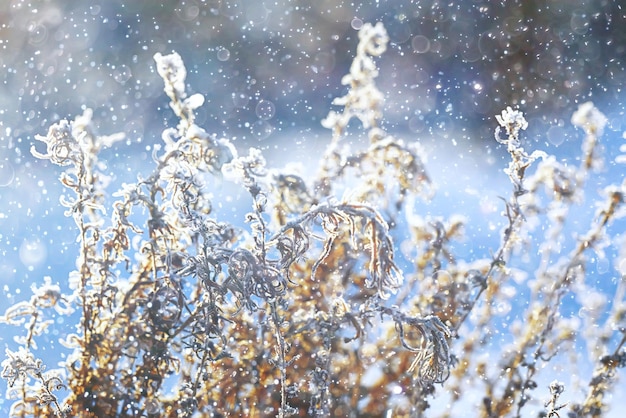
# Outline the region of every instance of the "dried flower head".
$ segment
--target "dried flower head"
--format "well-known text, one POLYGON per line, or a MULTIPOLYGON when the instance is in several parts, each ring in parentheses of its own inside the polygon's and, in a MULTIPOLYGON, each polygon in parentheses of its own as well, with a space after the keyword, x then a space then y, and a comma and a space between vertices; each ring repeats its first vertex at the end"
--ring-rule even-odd
POLYGON ((579 105, 578 110, 572 115, 571 122, 574 126, 582 128, 588 133, 598 136, 602 135, 604 127, 605 127, 608 120, 604 114, 598 110, 592 102, 588 101, 579 105))
POLYGON ((30 152, 37 158, 44 159, 49 159, 52 163, 63 166, 71 164, 80 164, 82 161, 82 151, 77 140, 72 134, 72 130, 70 124, 67 120, 62 120, 50 127, 46 136, 36 135, 34 139, 46 143, 47 149, 45 154, 39 153, 33 145, 30 152))
MULTIPOLYGON (((262 151, 253 147, 239 153, 228 139, 220 139, 194 123, 195 111, 204 104, 204 96, 185 92, 186 67, 178 53, 153 55, 178 125, 164 130, 161 144, 153 144, 153 172, 123 186, 110 203, 103 179, 99 151, 122 136, 97 137, 89 108, 71 122, 61 121, 36 139, 46 143, 46 152, 32 154, 64 167, 60 183, 70 192, 63 202, 77 229, 79 253, 67 284, 45 277, 41 286, 31 286, 33 296, 8 307, 0 322, 26 327, 26 336, 14 338, 21 346, 16 352, 7 349, 1 375, 10 384, 13 416, 157 416, 168 418, 203 416, 423 416, 440 383, 452 408, 483 390, 475 415, 489 417, 522 416, 550 359, 566 352, 573 359, 579 341, 585 342, 596 365, 584 404, 571 408, 582 416, 598 416, 604 412, 619 369, 626 366, 625 281, 619 282, 609 316, 609 298, 586 279, 591 261, 604 264, 624 210, 626 183, 609 185, 588 229, 575 236, 563 232, 573 204, 584 201, 585 181, 595 168, 597 138, 607 120, 591 103, 582 104, 571 120, 586 131, 580 167, 538 151, 526 154, 518 137, 529 126, 522 112, 508 107, 497 115, 496 141, 506 145, 511 159, 504 171, 513 185, 501 219, 490 220, 489 235, 499 222, 503 230, 491 256, 478 256, 477 246, 456 245, 473 222, 456 216, 425 215, 434 207, 417 208, 413 203, 430 188, 422 149, 416 141, 401 141, 383 130, 383 94, 376 86, 377 60, 390 40, 382 24, 363 24, 354 61, 342 81, 348 91, 332 103, 343 107, 322 122, 334 131, 316 177, 308 178, 296 169, 270 170, 262 151), (77 312, 77 331, 58 340, 68 351, 61 374, 47 373, 36 355, 36 341, 55 324, 58 315, 77 312), (340 143, 353 116, 365 129, 358 152, 340 143), (250 196, 246 209, 213 186, 216 177, 228 181, 228 188, 250 196), (569 309, 560 309, 565 299, 581 304, 580 314, 566 319, 569 309), (67 400, 61 405, 53 391, 66 388, 67 400), (540 258, 533 275, 524 267, 540 258), (504 318, 512 320, 509 342, 504 318), (506 340, 511 344, 501 350, 497 344, 506 340), (404 256, 397 258, 398 239, 404 256)), ((548 417, 559 418, 564 384, 554 380, 549 386, 551 399, 545 405, 548 417)), ((618 274, 626 271, 626 244, 615 261, 618 274)), ((577 213, 576 226, 584 225, 577 213)))
POLYGON ((9 387, 12 387, 18 378, 24 378, 28 376, 35 377, 43 372, 44 368, 42 361, 40 359, 36 359, 30 351, 21 345, 15 353, 7 348, 4 350, 7 357, 1 364, 3 368, 1 375, 1 377, 7 380, 9 387))
POLYGON ((497 141, 504 144, 508 143, 511 146, 519 146, 519 131, 524 130, 528 127, 528 123, 524 117, 523 113, 518 110, 514 110, 509 106, 499 114, 495 116, 500 126, 496 128, 495 137, 497 141), (504 128, 506 134, 506 138, 501 138, 501 128, 504 128))
POLYGON ((162 55, 161 53, 157 53, 153 56, 156 63, 157 72, 165 82, 165 89, 166 93, 170 98, 175 97, 186 98, 185 87, 185 81, 187 73, 182 58, 178 53, 175 52, 167 55, 162 55))

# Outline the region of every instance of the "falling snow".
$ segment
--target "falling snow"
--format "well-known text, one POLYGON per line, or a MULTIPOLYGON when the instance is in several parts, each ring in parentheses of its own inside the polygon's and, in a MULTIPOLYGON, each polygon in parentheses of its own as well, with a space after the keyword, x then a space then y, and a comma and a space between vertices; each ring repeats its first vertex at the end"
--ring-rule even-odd
MULTIPOLYGON (((21 394, 16 387, 30 382, 40 403, 65 414, 64 397, 71 399, 71 366, 81 342, 81 269, 97 256, 84 250, 88 242, 106 243, 110 263, 98 265, 110 275, 98 284, 103 294, 141 289, 134 302, 145 319, 159 316, 163 327, 180 326, 196 307, 217 323, 240 320, 240 326, 262 317, 255 304, 276 316, 256 331, 272 338, 249 343, 263 354, 252 360, 243 352, 220 354, 222 348, 235 345, 211 327, 204 352, 212 363, 193 370, 197 378, 178 381, 184 344, 196 350, 200 340, 187 334, 161 366, 169 371, 159 390, 176 394, 181 412, 199 404, 197 382, 208 382, 211 367, 231 362, 239 370, 263 370, 271 375, 262 393, 275 400, 243 405, 234 415, 287 414, 290 410, 347 416, 346 405, 374 415, 458 416, 469 407, 480 416, 562 416, 599 407, 603 416, 617 417, 624 406, 626 235, 623 174, 626 167, 626 8, 617 0, 469 1, 217 0, 111 1, 0 0, 0 220, 0 353, 6 352, 0 383, 0 415, 7 416, 21 394), (214 289, 220 300, 197 299, 190 280, 208 273, 190 268, 201 264, 200 246, 211 247, 219 241, 223 252, 214 254, 214 289), (309 271, 305 295, 312 295, 323 273, 339 283, 312 304, 295 311, 284 296, 305 281, 303 271, 309 271), (192 230, 153 260, 155 276, 131 282, 165 238, 174 226, 192 230), (337 353, 348 348, 363 358, 350 364, 350 381, 334 381, 327 374, 340 367, 337 353), (261 275, 264 281, 243 288, 244 278, 261 275), (218 314, 220 308, 236 301, 239 310, 218 314), (164 281, 158 262, 173 270, 164 281), (606 406, 598 382, 607 384, 606 406), (141 288, 142 280, 155 281, 152 289, 141 288), (363 390, 336 394, 353 385, 363 390), (310 305, 320 312, 305 316, 310 305), (315 334, 310 341, 293 336, 315 334), (306 344, 321 343, 317 352, 306 344), (388 345, 375 340, 384 334, 388 345)), ((131 416, 164 414, 164 404, 157 395, 123 405, 114 413, 131 416)), ((118 350, 138 358, 162 346, 138 334, 118 350)), ((223 413, 223 398, 203 402, 204 413, 223 413)), ((254 392, 250 385, 241 385, 238 396, 254 392)), ((94 406, 102 394, 89 393, 94 406)))

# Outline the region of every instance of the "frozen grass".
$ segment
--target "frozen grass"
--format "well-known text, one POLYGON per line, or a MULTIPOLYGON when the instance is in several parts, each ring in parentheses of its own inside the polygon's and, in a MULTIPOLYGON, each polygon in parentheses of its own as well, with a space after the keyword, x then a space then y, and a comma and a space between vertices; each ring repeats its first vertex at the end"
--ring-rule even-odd
POLYGON ((413 211, 416 199, 429 199, 434 192, 419 143, 399 141, 381 128, 383 95, 376 87, 376 58, 385 52, 388 40, 384 26, 364 24, 351 70, 341 81, 349 88, 322 124, 333 132, 316 175, 305 179, 296 171, 271 170, 257 148, 240 153, 228 139, 219 139, 195 124, 195 113, 205 98, 186 92, 184 60, 177 54, 155 55, 156 67, 180 124, 163 132, 163 146, 155 149, 153 173, 108 195, 105 177, 99 170, 99 153, 124 135, 101 136, 94 130, 89 109, 72 122, 60 121, 38 138, 47 149, 32 154, 63 167, 60 182, 74 196, 61 201, 76 226, 81 249, 69 278, 53 277, 34 287, 32 297, 9 308, 1 318, 6 323, 25 326, 18 351, 7 350, 1 376, 7 380, 12 416, 147 417, 238 416, 429 416, 429 402, 446 399, 445 416, 459 405, 472 405, 474 416, 603 416, 616 383, 618 369, 626 366, 626 241, 610 225, 623 215, 625 184, 607 184, 594 214, 574 238, 565 233, 569 215, 583 202, 585 185, 602 164, 598 145, 607 119, 590 103, 581 104, 571 121, 585 133, 579 165, 570 165, 540 151, 527 152, 522 146, 527 123, 521 111, 508 108, 496 117, 495 140, 505 147, 511 159, 504 172, 512 184, 510 195, 500 202, 504 224, 499 245, 488 258, 454 253, 470 220, 460 206, 452 217, 424 216, 413 211), (60 338, 69 353, 60 370, 47 371, 37 356, 37 341, 48 337, 52 310, 58 315, 80 314, 76 332, 60 338), (212 207, 211 184, 215 176, 231 179, 250 195, 252 207, 240 215, 242 227, 217 218, 212 207), (552 376, 552 365, 565 363, 575 371, 582 363, 596 365, 588 383, 575 392, 556 380, 544 387, 537 384, 552 376), (606 257, 614 257, 612 286, 597 289, 589 259, 606 257), (368 146, 353 152, 343 140, 352 119, 361 121, 368 146), (575 300, 584 316, 570 315, 564 301, 575 300), (504 317, 513 301, 522 310, 504 317), (401 245, 405 261, 400 269, 396 255, 401 245), (68 282, 69 295, 53 283, 68 282))

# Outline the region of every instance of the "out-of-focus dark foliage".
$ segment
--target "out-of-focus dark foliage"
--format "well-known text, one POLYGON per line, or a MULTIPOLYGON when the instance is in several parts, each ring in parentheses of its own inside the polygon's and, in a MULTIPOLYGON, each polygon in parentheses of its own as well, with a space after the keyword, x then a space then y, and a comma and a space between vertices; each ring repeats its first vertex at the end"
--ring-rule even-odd
POLYGON ((549 114, 558 119, 561 110, 593 97, 596 102, 616 99, 625 80, 626 12, 617 0, 473 1, 403 0, 368 2, 288 0, 264 1, 251 0, 127 1, 6 0, 0 4, 1 128, 11 128, 10 138, 30 136, 60 117, 73 116, 82 105, 94 108, 96 118, 107 120, 132 136, 153 141, 172 114, 158 102, 159 80, 143 71, 155 52, 178 51, 189 65, 190 82, 208 97, 198 121, 235 136, 262 140, 277 129, 306 126, 318 127, 332 98, 338 94, 339 79, 349 65, 349 53, 356 45, 356 29, 365 21, 383 21, 391 37, 391 50, 383 67, 382 89, 388 98, 387 122, 414 132, 426 132, 435 125, 439 130, 461 120, 470 129, 506 104, 522 106, 529 118, 549 114))

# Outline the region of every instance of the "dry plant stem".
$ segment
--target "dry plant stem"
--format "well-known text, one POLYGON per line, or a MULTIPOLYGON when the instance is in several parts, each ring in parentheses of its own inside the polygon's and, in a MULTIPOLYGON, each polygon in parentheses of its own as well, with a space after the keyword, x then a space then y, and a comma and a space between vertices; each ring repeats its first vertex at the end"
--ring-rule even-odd
MULTIPOLYGON (((553 170, 557 170, 558 177, 545 177, 545 171, 538 172, 533 179, 537 183, 529 193, 537 193, 537 185, 546 182, 556 199, 548 205, 549 211, 553 211, 556 225, 552 225, 546 235, 546 241, 540 246, 541 262, 537 275, 545 278, 552 284, 547 292, 541 292, 541 298, 533 292, 535 301, 530 304, 532 312, 529 308, 528 316, 524 322, 526 330, 519 333, 528 339, 516 341, 515 358, 509 361, 505 369, 510 371, 503 399, 497 402, 495 408, 496 412, 504 410, 513 402, 513 394, 519 390, 519 400, 517 404, 517 417, 521 416, 522 409, 529 399, 527 392, 537 387, 533 379, 537 371, 539 361, 548 362, 558 351, 561 342, 554 342, 549 355, 544 350, 557 321, 561 300, 572 284, 570 278, 574 270, 584 262, 583 253, 586 249, 594 247, 593 243, 599 239, 608 220, 603 218, 594 231, 589 233, 570 254, 570 261, 558 278, 548 270, 551 256, 554 250, 553 237, 557 237, 563 229, 567 212, 575 197, 575 189, 583 187, 586 178, 592 166, 592 157, 597 141, 598 129, 586 129, 587 135, 583 144, 583 162, 574 177, 568 169, 555 164, 553 170), (526 367, 525 377, 519 376, 518 367, 526 367), (534 347, 530 362, 526 360, 526 352, 534 347), (535 318, 547 318, 542 321, 535 318)), ((616 211, 611 202, 609 208, 602 213, 612 213, 616 211)), ((547 165, 554 164, 551 160, 547 165)), ((602 119, 596 116, 596 120, 602 119)))
POLYGON ((576 412, 581 416, 589 416, 595 418, 599 418, 603 416, 605 404, 604 401, 604 396, 610 392, 612 383, 614 383, 616 371, 618 367, 625 367, 626 361, 626 351, 623 349, 626 343, 626 333, 623 333, 622 338, 615 349, 612 354, 601 359, 600 366, 594 371, 594 375, 589 385, 589 392, 582 406, 576 408, 576 412))
POLYGON ((564 408, 568 404, 557 404, 558 400, 560 396, 564 391, 564 385, 561 383, 555 380, 549 386, 551 398, 543 405, 549 409, 546 416, 548 418, 560 418, 558 411, 564 408))
MULTIPOLYGON (((626 350, 622 350, 626 342, 626 333, 623 329, 621 330, 622 335, 621 339, 612 353, 601 358, 591 381, 589 385, 589 392, 583 404, 577 408, 577 412, 583 416, 601 417, 605 408, 604 395, 610 392, 611 386, 614 382, 615 373, 617 368, 626 366, 626 350)), ((581 252, 588 248, 593 248, 593 244, 597 240, 601 233, 601 229, 605 227, 615 215, 619 206, 624 203, 624 196, 620 191, 615 191, 609 195, 608 207, 602 211, 602 217, 594 232, 579 242, 578 251, 581 252)), ((565 285, 569 284, 564 276, 562 283, 565 285)))
MULTIPOLYGON (((535 159, 543 154, 537 151, 529 155, 520 147, 519 132, 528 126, 521 112, 508 108, 496 117, 500 125, 496 130, 495 135, 497 141, 506 145, 511 158, 510 166, 505 170, 515 188, 508 202, 505 202, 505 214, 509 224, 504 230, 500 246, 491 260, 487 272, 480 277, 478 291, 470 301, 458 321, 454 321, 453 332, 458 338, 458 332, 460 328, 480 301, 482 295, 486 293, 486 298, 483 303, 484 309, 477 318, 474 330, 465 339, 463 346, 465 352, 473 352, 477 343, 486 344, 485 330, 490 330, 489 322, 495 317, 492 304, 496 299, 508 274, 505 269, 510 252, 526 218, 523 214, 519 198, 527 193, 524 183, 526 170, 535 159), (501 139, 501 128, 505 131, 506 135, 505 139, 501 139), (495 276, 496 272, 501 273, 500 277, 495 276)), ((507 407, 500 406, 500 402, 494 402, 494 395, 488 387, 482 412, 487 416, 494 417, 504 413, 510 404, 510 400, 506 401, 507 407)), ((458 393, 461 389, 458 380, 452 389, 452 393, 458 393)), ((510 395, 505 389, 505 397, 509 399, 510 395)), ((468 368, 471 363, 466 360, 468 368)), ((510 373, 516 373, 515 369, 510 373)))
MULTIPOLYGON (((455 324, 452 329, 456 337, 458 331, 481 298, 482 294, 490 289, 494 291, 499 285, 498 281, 493 277, 495 272, 505 267, 510 243, 514 232, 523 220, 521 213, 516 212, 512 215, 507 212, 508 222, 508 226, 505 230, 500 246, 496 253, 493 257, 488 270, 484 277, 485 285, 480 287, 479 290, 469 304, 468 308, 455 324)), ((489 318, 483 318, 484 321, 489 318)), ((483 326, 483 323, 478 324, 483 326)))
MULTIPOLYGON (((616 192, 609 196, 607 208, 601 211, 602 217, 593 229, 585 236, 580 239, 576 247, 569 256, 570 260, 559 279, 555 281, 552 287, 544 296, 545 305, 539 315, 547 318, 542 329, 534 331, 535 338, 527 342, 519 352, 513 364, 523 364, 526 368, 526 375, 520 391, 516 417, 521 417, 522 409, 527 399, 526 390, 534 389, 533 378, 537 370, 537 364, 539 360, 548 362, 554 353, 546 355, 544 351, 544 346, 550 333, 552 332, 559 313, 559 308, 562 298, 573 284, 572 277, 576 277, 573 271, 584 264, 584 252, 593 249, 595 244, 602 236, 606 227, 610 222, 616 211, 623 202, 623 197, 620 193, 616 192), (532 361, 528 362, 524 360, 526 349, 538 343, 532 356, 532 361)), ((533 323, 531 318, 524 322, 528 324, 533 323)), ((514 381, 509 380, 508 386, 514 385, 514 381)), ((558 344, 554 349, 558 349, 558 344)))
MULTIPOLYGON (((459 259, 453 250, 464 221, 458 215, 448 220, 420 217, 409 203, 425 196, 429 184, 418 143, 398 141, 381 129, 383 96, 374 83, 378 70, 374 61, 385 49, 389 39, 382 25, 362 25, 354 64, 342 81, 349 91, 333 102, 341 111, 331 111, 322 124, 333 131, 318 177, 309 184, 295 172, 269 172, 261 151, 253 148, 241 156, 228 140, 214 137, 195 124, 195 111, 205 99, 185 92, 186 69, 179 54, 155 55, 156 66, 179 125, 164 131, 162 148, 154 146, 154 169, 148 178, 121 187, 110 220, 104 216, 104 189, 97 152, 112 141, 95 136, 88 125, 89 111, 74 121, 55 124, 44 139, 48 152, 32 154, 67 168, 61 177, 63 185, 76 196, 63 202, 79 229, 80 250, 77 271, 70 274, 73 295, 65 300, 82 308, 77 334, 63 338, 63 345, 73 350, 65 363, 71 412, 80 418, 103 416, 156 416, 167 418, 202 416, 254 416, 271 413, 278 416, 424 416, 437 385, 443 383, 452 403, 469 398, 466 383, 485 394, 478 416, 523 416, 536 377, 556 349, 570 348, 554 330, 560 325, 559 309, 568 291, 577 290, 588 249, 602 249, 609 222, 622 216, 624 186, 613 188, 593 227, 576 244, 566 260, 551 269, 550 259, 558 252, 546 244, 537 275, 550 280, 550 286, 534 291, 521 329, 529 334, 516 339, 501 361, 481 361, 490 337, 499 331, 496 304, 507 295, 517 270, 507 265, 525 241, 541 205, 534 204, 538 187, 544 185, 556 193, 547 215, 564 217, 588 171, 597 165, 595 147, 603 119, 594 107, 584 105, 572 121, 587 132, 582 164, 577 173, 545 157, 532 178, 526 171, 541 153, 525 154, 518 136, 527 125, 522 113, 508 108, 495 118, 500 126, 495 139, 506 146, 512 160, 505 170, 514 188, 505 205, 505 223, 495 255, 481 260, 459 259), (223 176, 252 197, 252 211, 241 215, 245 227, 218 220, 210 194, 214 175, 223 176), (395 233, 402 213, 409 214, 410 239, 406 242, 407 260, 414 256, 415 273, 404 275, 394 260, 395 233), (362 122, 368 148, 353 153, 340 141, 353 117, 362 122), (459 353, 450 353, 450 337, 464 338, 459 353), (351 195, 338 200, 332 193, 346 189, 351 195)), ((53 395, 64 383, 55 375, 42 374, 43 366, 30 352, 48 325, 46 308, 60 312, 61 291, 49 287, 34 290, 33 300, 14 305, 0 320, 27 328, 18 354, 8 351, 1 375, 14 387, 14 416, 67 416, 70 410, 53 395)), ((624 332, 616 350, 601 358, 587 398, 577 409, 595 417, 605 409, 603 397, 611 390, 617 368, 626 364, 624 332)), ((550 385, 551 400, 544 405, 550 417, 559 418, 561 385, 550 385)), ((621 318, 623 292, 616 296, 614 317, 621 318)), ((564 221, 564 220, 549 232, 560 235, 564 221)))
POLYGON ((68 416, 63 411, 62 407, 59 403, 57 397, 51 391, 48 384, 51 384, 51 379, 47 379, 40 373, 38 373, 34 376, 41 382, 42 388, 53 404, 56 415, 63 417, 68 416))
POLYGON ((609 207, 603 211, 603 217, 592 232, 578 242, 577 246, 570 255, 570 260, 559 279, 554 282, 552 286, 543 297, 543 306, 539 313, 528 313, 534 316, 529 318, 523 323, 529 326, 538 322, 532 319, 537 315, 547 319, 538 323, 541 328, 527 331, 523 335, 531 336, 527 341, 521 342, 522 346, 517 348, 515 358, 506 366, 508 380, 502 399, 494 403, 493 410, 497 413, 507 410, 513 401, 516 392, 519 391, 516 417, 520 417, 524 406, 529 398, 526 392, 535 388, 536 384, 533 379, 538 367, 537 363, 541 360, 548 362, 558 348, 558 344, 553 348, 554 352, 550 354, 544 353, 544 347, 550 334, 553 330, 559 312, 559 308, 562 298, 572 284, 573 270, 578 268, 584 262, 583 253, 588 249, 593 248, 595 242, 601 237, 603 230, 616 210, 616 206, 620 203, 621 197, 610 196, 609 207), (526 367, 526 373, 520 385, 518 381, 519 366, 526 367), (529 362, 525 360, 527 350, 536 346, 529 362))
POLYGON ((277 350, 279 358, 278 361, 278 366, 280 373, 280 394, 281 404, 278 415, 280 418, 284 418, 288 407, 286 393, 286 373, 287 367, 285 342, 280 328, 282 323, 281 319, 279 317, 277 303, 273 300, 270 304, 270 308, 271 314, 277 346, 277 350))
MULTIPOLYGON (((527 390, 532 390, 536 385, 533 379, 538 367, 537 363, 541 361, 548 362, 558 349, 560 344, 559 340, 553 344, 552 353, 546 357, 544 347, 556 323, 562 298, 573 284, 576 276, 575 270, 580 268, 585 262, 583 255, 586 250, 593 249, 597 241, 601 239, 607 225, 615 214, 619 205, 623 202, 623 196, 621 192, 616 191, 609 193, 607 208, 601 211, 601 217, 592 230, 578 241, 576 248, 570 253, 569 262, 559 277, 551 280, 552 284, 543 297, 543 305, 539 313, 533 314, 547 319, 537 322, 531 316, 523 323, 529 327, 533 324, 539 325, 540 328, 529 330, 521 334, 529 336, 528 341, 518 342, 515 359, 508 363, 506 369, 510 370, 507 388, 504 393, 508 397, 502 399, 496 407, 496 411, 505 410, 512 401, 511 395, 519 389, 519 400, 517 404, 517 417, 521 417, 522 409, 529 398, 526 394, 527 390), (519 366, 526 367, 526 375, 520 384, 515 376, 519 366), (525 361, 525 352, 538 343, 529 362, 525 361)), ((579 180, 582 180, 591 164, 585 164, 580 170, 579 180)), ((593 152, 589 148, 585 147, 588 152, 593 152)))
MULTIPOLYGON (((73 207, 74 217, 80 232, 80 240, 81 244, 80 255, 81 264, 79 268, 80 280, 78 295, 82 311, 82 316, 81 320, 84 346, 82 362, 79 375, 79 381, 81 386, 87 383, 92 353, 88 348, 98 343, 94 341, 92 334, 96 312, 100 304, 90 299, 87 289, 93 276, 93 270, 99 268, 92 262, 96 260, 94 248, 99 233, 95 226, 97 217, 94 211, 83 211, 91 206, 80 203, 73 207), (89 226, 85 221, 85 217, 89 218, 89 226), (93 236, 87 236, 91 229, 93 236)), ((76 190, 79 199, 91 195, 91 189, 96 182, 92 167, 96 164, 93 160, 97 157, 94 152, 87 155, 83 155, 82 162, 77 175, 78 182, 76 190)))
MULTIPOLYGON (((514 186, 514 190, 509 202, 506 202, 506 215, 509 225, 505 228, 500 246, 490 264, 489 268, 482 281, 482 285, 474 298, 469 302, 469 306, 459 320, 454 324, 453 329, 456 334, 480 299, 486 289, 489 296, 494 297, 501 285, 500 281, 492 279, 496 268, 503 268, 506 264, 507 254, 510 248, 511 241, 520 228, 525 219, 518 198, 528 192, 524 187, 524 179, 526 170, 535 159, 542 155, 538 151, 528 156, 520 146, 519 131, 527 128, 527 123, 521 112, 513 110, 509 107, 496 117, 500 125, 496 130, 495 135, 497 141, 507 145, 507 149, 512 158, 509 167, 505 170, 514 186), (500 139, 501 129, 506 130, 506 139, 500 139)), ((479 322, 478 330, 491 315, 485 315, 479 322)), ((485 303, 489 303, 489 299, 485 303)))

